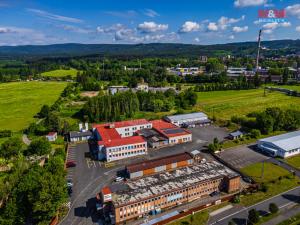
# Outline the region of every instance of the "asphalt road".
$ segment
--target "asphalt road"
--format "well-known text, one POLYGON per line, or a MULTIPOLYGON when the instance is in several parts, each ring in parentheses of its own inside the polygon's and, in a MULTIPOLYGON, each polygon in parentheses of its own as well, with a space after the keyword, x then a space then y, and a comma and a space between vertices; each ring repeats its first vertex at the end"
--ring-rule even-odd
MULTIPOLYGON (((65 225, 86 224, 84 225, 94 224, 98 224, 99 220, 99 217, 95 211, 95 197, 102 187, 110 184, 116 176, 116 172, 123 169, 126 162, 126 164, 138 161, 160 157, 197 149, 201 150, 216 137, 221 140, 228 135, 226 129, 213 126, 208 126, 189 129, 193 132, 193 141, 188 143, 167 147, 156 150, 149 150, 149 154, 142 158, 133 158, 119 163, 119 165, 112 168, 104 168, 104 164, 98 161, 94 161, 89 158, 89 147, 87 143, 78 144, 70 149, 68 160, 76 161, 77 166, 68 170, 67 179, 72 179, 73 183, 73 192, 70 200, 71 204, 70 210, 68 214, 60 224, 65 225)), ((210 155, 205 154, 208 158, 210 155)))
MULTIPOLYGON (((259 211, 260 215, 264 215, 268 213, 268 208, 270 203, 275 203, 279 208, 281 210, 294 206, 300 203, 300 187, 296 187, 296 188, 278 195, 266 200, 249 207, 245 207, 237 206, 221 213, 210 218, 208 224, 211 225, 228 225, 229 221, 233 221, 235 224, 240 225, 246 225, 247 223, 248 212, 249 210, 254 208, 259 211)), ((285 218, 286 219, 289 217, 285 218)))

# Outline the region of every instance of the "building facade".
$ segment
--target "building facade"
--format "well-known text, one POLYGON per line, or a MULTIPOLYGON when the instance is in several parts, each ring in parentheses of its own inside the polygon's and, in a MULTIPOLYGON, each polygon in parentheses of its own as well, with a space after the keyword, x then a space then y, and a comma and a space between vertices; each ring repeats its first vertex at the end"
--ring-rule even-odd
POLYGON ((129 121, 117 122, 106 124, 94 125, 93 128, 95 138, 97 141, 97 158, 100 160, 105 160, 109 162, 137 156, 147 154, 147 143, 143 137, 135 135, 137 131, 147 128, 151 128, 152 124, 148 121, 144 119, 134 120, 129 121))
POLYGON ((209 120, 207 115, 201 112, 195 112, 197 113, 182 114, 178 115, 168 116, 164 117, 164 120, 173 124, 180 127, 185 125, 189 126, 194 124, 194 125, 198 124, 198 125, 210 123, 210 120, 209 120))
POLYGON ((213 161, 211 162, 195 163, 169 171, 166 171, 141 178, 128 180, 124 183, 111 186, 112 195, 111 210, 112 216, 117 224, 125 223, 126 221, 146 216, 150 214, 155 214, 173 207, 199 199, 206 197, 213 193, 221 191, 232 193, 238 192, 240 189, 240 176, 236 173, 218 162, 213 161))
POLYGON ((285 158, 296 155, 300 153, 300 131, 296 131, 294 132, 290 132, 288 133, 275 136, 262 139, 259 140, 257 144, 258 148, 263 151, 268 153, 269 154, 274 157, 278 156, 284 158, 285 158))
POLYGON ((185 153, 181 153, 156 159, 144 161, 142 162, 133 164, 126 166, 126 172, 127 176, 131 179, 142 177, 147 175, 151 175, 157 173, 173 170, 178 168, 188 166, 194 163, 194 160, 191 154, 190 154, 186 152, 185 153))

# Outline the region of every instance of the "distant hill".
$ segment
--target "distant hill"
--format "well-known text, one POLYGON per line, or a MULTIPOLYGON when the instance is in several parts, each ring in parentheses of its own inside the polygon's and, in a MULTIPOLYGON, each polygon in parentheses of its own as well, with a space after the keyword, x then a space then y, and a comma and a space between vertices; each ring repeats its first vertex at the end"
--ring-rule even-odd
MULTIPOLYGON (((137 45, 121 44, 75 44, 71 43, 65 44, 43 45, 10 46, 0 46, 0 59, 13 58, 57 57, 83 56, 90 55, 121 56, 145 57, 148 56, 171 57, 197 57, 201 55, 214 56, 219 56, 231 54, 232 55, 248 55, 252 56, 256 54, 257 46, 257 42, 243 42, 239 43, 234 43, 210 45, 200 45, 169 43, 135 44, 137 45)), ((278 55, 295 54, 300 52, 300 40, 277 40, 275 41, 268 41, 262 42, 262 46, 267 48, 261 52, 265 55, 278 55)))

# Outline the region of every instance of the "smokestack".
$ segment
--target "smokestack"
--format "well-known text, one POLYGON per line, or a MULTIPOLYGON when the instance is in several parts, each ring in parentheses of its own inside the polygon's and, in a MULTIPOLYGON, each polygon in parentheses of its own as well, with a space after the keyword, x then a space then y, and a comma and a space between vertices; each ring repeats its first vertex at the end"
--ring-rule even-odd
POLYGON ((262 30, 261 29, 259 30, 258 43, 257 57, 256 60, 256 72, 258 70, 259 64, 260 51, 261 45, 261 34, 262 30))
POLYGON ((85 126, 85 130, 88 130, 88 123, 86 121, 85 126))
POLYGON ((82 131, 83 125, 82 123, 79 123, 79 131, 82 131))

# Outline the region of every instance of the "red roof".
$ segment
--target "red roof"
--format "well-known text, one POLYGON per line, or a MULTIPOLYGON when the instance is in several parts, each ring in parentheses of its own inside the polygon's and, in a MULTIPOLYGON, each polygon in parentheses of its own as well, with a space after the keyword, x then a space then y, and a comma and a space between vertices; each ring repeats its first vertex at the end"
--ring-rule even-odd
MULTIPOLYGON (((98 141, 98 145, 104 145, 107 147, 111 147, 125 145, 133 144, 138 143, 144 143, 145 141, 143 137, 139 136, 134 136, 126 137, 122 138, 119 134, 115 128, 111 128, 110 129, 109 124, 102 124, 98 125, 94 125, 94 127, 100 135, 102 139, 103 140, 98 141)), ((148 122, 146 119, 145 122, 146 120, 148 124, 148 122)))
POLYGON ((109 187, 108 186, 104 186, 106 187, 103 187, 101 191, 103 195, 107 195, 112 193, 109 187))
POLYGON ((185 152, 183 153, 181 153, 173 155, 167 156, 160 158, 149 160, 138 163, 133 164, 126 166, 126 170, 130 173, 134 173, 135 172, 149 169, 174 163, 182 161, 186 161, 191 159, 193 158, 189 153, 185 152))
POLYGON ((173 137, 185 135, 191 134, 191 132, 185 129, 181 128, 178 127, 171 123, 167 122, 163 120, 153 120, 152 123, 152 127, 157 131, 164 136, 168 138, 173 137))
POLYGON ((114 128, 118 128, 132 126, 147 124, 151 123, 148 120, 144 119, 135 119, 137 120, 132 120, 117 122, 108 123, 106 124, 94 125, 94 129, 95 128, 99 126, 105 126, 109 127, 110 125, 114 125, 114 128))
POLYGON ((49 132, 47 136, 53 136, 57 134, 57 132, 49 132))
POLYGON ((102 141, 98 141, 98 145, 105 145, 107 147, 112 147, 125 145, 134 144, 144 143, 145 141, 143 137, 141 136, 130 136, 132 137, 128 137, 117 139, 102 141))

